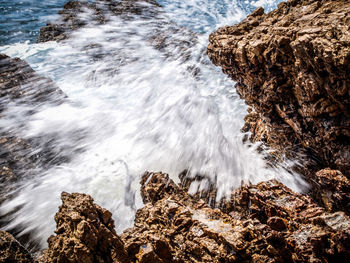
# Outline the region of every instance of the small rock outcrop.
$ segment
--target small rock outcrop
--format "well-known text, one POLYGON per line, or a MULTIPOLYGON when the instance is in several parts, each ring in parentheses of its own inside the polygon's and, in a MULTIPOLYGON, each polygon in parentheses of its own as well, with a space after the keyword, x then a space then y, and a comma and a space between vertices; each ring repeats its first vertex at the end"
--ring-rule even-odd
POLYGON ((275 180, 251 186, 245 186, 233 192, 231 198, 225 201, 217 208, 211 207, 201 199, 188 195, 184 188, 175 184, 166 173, 144 173, 141 183, 141 193, 145 206, 137 211, 134 226, 117 236, 114 230, 114 223, 109 212, 94 204, 92 198, 84 194, 62 194, 63 203, 55 217, 57 225, 56 235, 49 238, 49 247, 38 261, 43 262, 140 262, 144 263, 187 262, 346 262, 350 260, 350 219, 343 212, 331 213, 325 212, 324 208, 318 207, 309 197, 295 193, 275 180))
POLYGON ((28 251, 10 234, 4 231, 0 231, 0 262, 9 263, 34 263, 34 261, 32 257, 28 251))
POLYGON ((342 210, 350 216, 350 180, 341 173, 340 171, 328 169, 323 169, 316 173, 312 182, 313 187, 312 188, 314 192, 314 196, 318 199, 319 203, 325 207, 327 211, 332 212, 342 210))
POLYGON ((125 251, 123 241, 117 235, 115 231, 115 227, 112 215, 108 210, 104 209, 93 203, 93 199, 89 195, 75 193, 71 194, 63 192, 61 197, 62 203, 55 217, 57 227, 55 231, 56 235, 52 236, 48 239, 49 248, 45 252, 39 259, 40 262, 79 262, 83 263, 104 262, 116 262, 125 263, 130 262, 125 251))
POLYGON ((346 0, 289 0, 278 5, 277 9, 265 15, 263 8, 258 8, 238 25, 222 27, 210 36, 207 52, 212 62, 222 68, 224 72, 237 82, 236 88, 240 96, 254 109, 246 118, 245 131, 252 131, 252 141, 263 141, 273 148, 291 155, 298 151, 308 155, 318 168, 327 168, 338 169, 349 178, 350 164, 350 51, 350 2, 346 0))

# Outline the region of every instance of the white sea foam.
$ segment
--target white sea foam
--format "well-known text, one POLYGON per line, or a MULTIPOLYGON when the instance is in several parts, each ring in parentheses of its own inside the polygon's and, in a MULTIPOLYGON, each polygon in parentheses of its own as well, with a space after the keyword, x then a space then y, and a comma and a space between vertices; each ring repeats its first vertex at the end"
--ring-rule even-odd
MULTIPOLYGON (((50 146, 71 156, 70 160, 40 172, 34 179, 22 180, 14 196, 1 207, 1 214, 17 210, 13 214, 7 229, 20 226, 27 232, 35 233, 44 248, 47 238, 54 230, 53 217, 59 205, 61 191, 90 193, 97 203, 113 212, 118 232, 132 225, 135 209, 143 205, 138 193, 140 176, 145 170, 167 172, 176 180, 179 173, 187 168, 194 174, 204 174, 217 182, 220 198, 232 189, 241 185, 241 181, 254 183, 274 178, 299 191, 306 185, 299 175, 288 172, 282 167, 272 168, 267 166, 263 154, 256 151, 257 145, 243 144, 240 130, 247 109, 234 90, 234 82, 226 77, 220 70, 209 63, 204 51, 208 43, 208 28, 204 27, 205 34, 198 36, 198 41, 191 49, 191 55, 187 61, 167 57, 160 51, 152 47, 145 39, 160 24, 137 20, 125 22, 117 18, 104 25, 92 25, 76 32, 67 43, 19 44, 0 48, 3 53, 25 59, 41 74, 53 78, 59 86, 69 97, 68 102, 58 106, 44 106, 35 114, 24 118, 19 108, 12 107, 0 121, 0 125, 24 138, 55 136, 55 144, 50 146), (200 68, 200 74, 195 76, 189 71, 189 67, 200 68), (98 44, 95 49, 84 48, 90 44, 98 44), (99 60, 93 58, 97 53, 102 55, 99 60), (18 129, 18 123, 25 126, 18 129)), ((179 6, 164 6, 168 17, 157 18, 163 20, 170 18, 184 22, 189 14, 193 20, 202 16, 195 16, 196 11, 206 9, 217 26, 227 22, 229 18, 231 24, 240 20, 244 14, 232 3, 228 12, 221 16, 209 1, 195 1, 176 2, 179 6), (183 13, 185 7, 192 6, 187 13, 183 13)), ((205 186, 205 182, 201 185, 193 185, 192 190, 205 186)), ((171 37, 186 39, 181 33, 171 37)), ((178 50, 172 50, 174 58, 179 54, 178 50)))

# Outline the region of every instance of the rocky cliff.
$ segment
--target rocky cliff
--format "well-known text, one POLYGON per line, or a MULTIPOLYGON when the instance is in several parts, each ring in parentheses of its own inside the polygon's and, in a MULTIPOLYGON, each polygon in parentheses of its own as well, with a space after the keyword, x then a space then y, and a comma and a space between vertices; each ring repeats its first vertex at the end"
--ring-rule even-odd
POLYGON ((246 118, 245 131, 251 131, 253 141, 263 141, 273 148, 293 156, 297 153, 305 154, 317 168, 329 167, 341 170, 349 178, 350 164, 350 45, 350 2, 346 0, 329 1, 325 0, 291 0, 280 4, 277 9, 268 14, 264 14, 264 10, 260 7, 239 24, 220 28, 210 36, 207 52, 212 62, 221 67, 224 72, 237 82, 236 89, 240 95, 253 110, 246 118))

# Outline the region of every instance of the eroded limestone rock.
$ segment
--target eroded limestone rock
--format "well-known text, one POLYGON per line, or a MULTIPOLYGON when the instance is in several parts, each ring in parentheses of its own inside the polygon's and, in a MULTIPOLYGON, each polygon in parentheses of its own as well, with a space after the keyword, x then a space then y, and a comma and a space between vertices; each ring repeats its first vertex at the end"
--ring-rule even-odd
POLYGON ((10 234, 4 231, 0 231, 0 262, 9 263, 33 263, 34 261, 32 257, 28 251, 10 234))
POLYGON ((342 210, 350 216, 350 180, 341 173, 340 171, 328 169, 319 170, 315 175, 313 183, 313 189, 315 197, 320 201, 327 210, 328 211, 333 211, 342 210))
POLYGON ((272 147, 290 154, 297 152, 305 153, 322 168, 330 167, 340 170, 349 178, 350 164, 350 42, 350 2, 345 0, 328 1, 308 0, 292 0, 279 4, 277 9, 268 14, 264 14, 264 10, 260 7, 238 25, 222 27, 210 36, 207 53, 214 64, 222 67, 223 71, 237 82, 236 89, 246 103, 254 108, 255 119, 247 118, 246 130, 252 131, 254 141, 260 140, 266 142, 272 147))
POLYGON ((350 255, 347 251, 350 231, 350 219, 342 212, 332 214, 317 206, 309 197, 295 193, 277 181, 270 181, 251 186, 242 187, 234 192, 229 201, 223 202, 219 208, 213 208, 207 205, 203 200, 189 196, 182 187, 177 186, 166 174, 158 173, 147 173, 143 176, 141 193, 146 206, 137 212, 134 227, 124 232, 121 236, 131 259, 141 262, 149 262, 146 258, 152 258, 157 262, 323 262, 324 258, 330 262, 337 260, 348 260, 350 255))
POLYGON ((125 251, 123 241, 116 235, 114 222, 109 211, 95 204, 90 196, 76 193, 70 194, 63 192, 61 197, 62 203, 55 217, 57 227, 55 231, 56 235, 52 236, 48 239, 49 248, 40 259, 40 262, 79 262, 83 263, 104 262, 116 262, 125 263, 129 261, 125 251))
POLYGON ((94 203, 91 197, 83 194, 62 194, 63 203, 55 218, 57 225, 56 236, 50 237, 48 248, 40 262, 98 262, 113 262, 142 262, 147 263, 162 262, 346 262, 350 260, 350 219, 343 212, 329 213, 323 208, 317 206, 309 197, 295 193, 277 181, 270 181, 251 186, 245 186, 233 192, 231 198, 225 201, 217 208, 211 207, 201 199, 188 195, 184 188, 175 184, 166 173, 144 173, 141 182, 141 193, 145 206, 137 211, 134 226, 124 231, 120 236, 116 235, 111 214, 94 203))

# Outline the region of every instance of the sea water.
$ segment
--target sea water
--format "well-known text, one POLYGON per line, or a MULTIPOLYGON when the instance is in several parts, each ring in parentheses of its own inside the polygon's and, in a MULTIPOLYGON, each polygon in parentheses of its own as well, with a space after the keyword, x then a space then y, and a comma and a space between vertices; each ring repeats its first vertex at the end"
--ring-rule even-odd
MULTIPOLYGON (((143 206, 139 192, 140 176, 146 171, 162 171, 168 173, 176 182, 179 173, 186 169, 190 171, 188 176, 199 174, 207 176, 207 180, 191 186, 192 192, 205 188, 210 180, 218 186, 218 199, 243 183, 256 183, 270 179, 278 179, 295 190, 302 191, 306 185, 303 178, 287 169, 292 161, 287 161, 276 167, 267 165, 265 153, 257 150, 259 144, 243 143, 243 135, 240 131, 247 108, 234 89, 235 83, 222 73, 221 69, 211 64, 205 52, 209 34, 221 26, 236 24, 259 5, 271 11, 280 1, 201 0, 159 1, 165 11, 156 18, 144 20, 139 17, 126 21, 114 16, 108 23, 101 25, 91 23, 75 32, 69 40, 62 42, 34 43, 41 27, 49 19, 53 19, 65 1, 57 0, 46 1, 24 0, 0 1, 0 52, 26 60, 39 74, 51 78, 68 97, 64 104, 53 106, 49 104, 37 105, 35 113, 29 116, 24 114, 28 109, 14 105, 8 108, 0 120, 0 128, 25 139, 38 138, 54 138, 50 146, 57 155, 69 156, 66 160, 44 169, 36 168, 34 177, 21 179, 12 195, 0 208, 0 213, 9 215, 5 229, 22 229, 21 234, 29 233, 45 248, 47 239, 56 227, 53 218, 61 202, 60 197, 61 191, 89 193, 98 204, 112 211, 118 233, 133 225, 135 210, 143 206), (169 44, 166 55, 146 41, 150 34, 161 27, 165 28, 169 21, 186 28, 196 34, 196 41, 182 32, 171 34, 170 38, 189 42, 186 59, 181 58, 181 48, 169 44), (91 44, 97 45, 97 49, 85 49, 91 44), (100 59, 95 59, 97 52, 100 59)), ((40 145, 33 151, 40 151, 40 145)))

